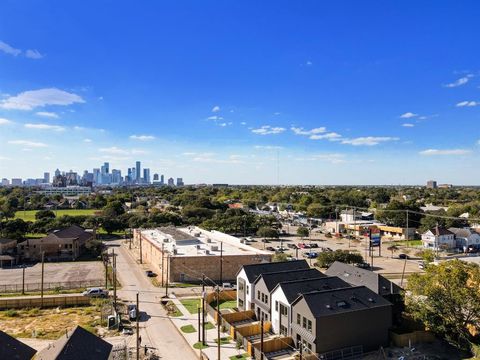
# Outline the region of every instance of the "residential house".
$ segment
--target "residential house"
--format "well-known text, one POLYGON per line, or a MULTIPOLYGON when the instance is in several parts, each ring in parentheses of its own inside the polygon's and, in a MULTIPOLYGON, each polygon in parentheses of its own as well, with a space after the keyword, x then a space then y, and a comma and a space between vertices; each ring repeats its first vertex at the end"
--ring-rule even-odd
POLYGON ((237 308, 241 311, 254 309, 255 286, 254 282, 260 274, 269 272, 305 269, 309 268, 308 263, 304 260, 296 260, 298 261, 275 262, 271 262, 256 264, 244 265, 237 274, 237 308))
POLYGON ((24 259, 32 261, 37 261, 41 260, 43 251, 46 260, 75 260, 82 254, 88 241, 93 240, 93 234, 81 227, 76 225, 69 226, 71 227, 53 231, 45 237, 37 239, 30 239, 22 242, 17 245, 18 254, 24 259))
POLYGON ((0 255, 7 254, 11 254, 15 253, 15 250, 17 246, 17 240, 12 239, 0 238, 0 255))
POLYGON ((466 252, 470 249, 474 249, 474 248, 478 249, 480 246, 480 235, 476 232, 469 228, 456 228, 452 227, 447 229, 455 235, 455 243, 457 248, 461 249, 466 252))
POLYGON ((291 336, 291 331, 292 314, 291 307, 292 303, 297 299, 300 294, 316 291, 322 291, 339 288, 350 287, 350 284, 337 277, 329 277, 322 274, 322 277, 308 279, 285 281, 278 283, 271 292, 271 304, 272 302, 271 315, 272 329, 274 333, 280 334, 286 336, 291 336))
POLYGON ((442 227, 437 226, 429 230, 422 234, 422 241, 423 247, 435 250, 444 249, 448 250, 456 248, 455 234, 447 229, 442 227))
POLYGON ((258 320, 262 319, 265 321, 271 321, 271 314, 272 304, 270 294, 277 284, 283 281, 310 279, 326 276, 317 269, 309 268, 308 269, 292 270, 287 270, 275 272, 271 272, 260 274, 254 282, 255 288, 255 296, 253 300, 255 306, 251 309, 255 311, 258 320))
POLYGON ((98 360, 113 360, 113 345, 107 342, 81 327, 76 325, 76 328, 49 345, 48 347, 41 351, 36 355, 35 360, 89 360, 93 359, 98 360))
POLYGON ((388 333, 392 323, 392 304, 365 286, 359 286, 322 291, 318 291, 302 294, 292 303, 292 337, 297 347, 302 346, 305 351, 320 354, 324 354, 336 350, 359 347, 362 351, 376 350, 381 346, 388 345, 388 333))
POLYGON ((11 360, 31 360, 35 354, 36 350, 27 345, 11 336, 0 330, 0 359, 11 360))

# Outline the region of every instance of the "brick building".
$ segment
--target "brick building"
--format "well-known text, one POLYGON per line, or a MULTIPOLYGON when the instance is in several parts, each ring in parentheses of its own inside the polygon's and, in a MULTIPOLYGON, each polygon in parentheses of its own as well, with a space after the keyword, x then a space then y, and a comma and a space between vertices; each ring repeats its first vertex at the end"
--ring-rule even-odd
POLYGON ((151 270, 157 273, 159 280, 167 280, 171 282, 185 282, 198 283, 204 274, 207 281, 222 282, 235 280, 237 273, 243 265, 272 262, 272 253, 256 249, 248 245, 241 243, 240 239, 217 231, 208 231, 192 226, 187 228, 180 228, 168 227, 152 229, 134 229, 134 245, 141 249, 142 261, 151 265, 151 270))

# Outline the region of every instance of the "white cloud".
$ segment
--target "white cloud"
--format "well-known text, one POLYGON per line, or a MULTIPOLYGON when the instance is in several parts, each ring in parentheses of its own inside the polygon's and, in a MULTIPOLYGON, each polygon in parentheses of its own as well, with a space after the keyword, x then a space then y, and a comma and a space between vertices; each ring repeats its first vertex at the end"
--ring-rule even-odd
POLYGON ((91 139, 87 138, 86 138, 82 141, 86 143, 90 143, 93 141, 91 139))
POLYGON ((426 149, 428 150, 421 151, 420 154, 423 155, 427 156, 448 155, 466 155, 472 152, 470 151, 472 150, 460 149, 442 149, 444 150, 438 149, 426 149))
POLYGON ((308 137, 312 140, 319 140, 326 139, 330 141, 340 141, 342 136, 339 134, 334 132, 330 132, 330 133, 320 135, 316 134, 310 136, 308 137))
POLYGON ((419 115, 411 112, 407 112, 405 113, 401 115, 400 114, 400 118, 408 119, 411 118, 416 117, 419 115))
POLYGON ((291 130, 297 135, 311 135, 318 134, 326 132, 326 128, 324 127, 314 128, 310 130, 304 130, 303 128, 295 127, 291 127, 291 130))
POLYGON ((306 64, 308 66, 312 66, 313 65, 312 61, 307 61, 306 64))
POLYGON ((326 161, 331 163, 334 164, 344 163, 346 162, 344 154, 336 153, 332 153, 328 154, 317 154, 312 157, 316 160, 326 161))
POLYGON ((65 127, 60 126, 56 125, 44 124, 37 124, 27 123, 23 126, 26 128, 30 129, 45 130, 60 131, 64 131, 65 129, 65 127))
POLYGON ((25 55, 27 58, 36 59, 40 59, 44 57, 38 50, 34 49, 28 49, 27 51, 26 49, 25 55))
POLYGON ((77 94, 71 93, 55 88, 44 88, 44 89, 25 91, 15 96, 11 96, 1 101, 0 102, 0 108, 6 109, 25 110, 31 110, 38 107, 43 107, 49 105, 60 105, 64 106, 76 103, 82 103, 86 102, 77 94))
POLYGON ((349 144, 355 146, 372 146, 380 144, 380 143, 394 141, 398 140, 398 138, 396 137, 377 137, 370 136, 366 137, 361 137, 350 139, 345 139, 340 142, 343 144, 349 144))
POLYGON ((217 105, 218 106, 214 106, 211 111, 215 113, 215 112, 219 112, 221 110, 219 106, 217 105))
POLYGON ((244 126, 248 123, 245 122, 241 122, 240 124, 244 126))
POLYGON ((132 135, 131 134, 130 139, 134 140, 143 141, 150 141, 155 139, 155 136, 151 135, 132 135))
POLYGON ((51 112, 41 111, 39 112, 34 113, 38 116, 50 118, 59 118, 58 114, 51 112))
POLYGON ((214 115, 209 117, 208 116, 207 120, 211 120, 215 121, 219 120, 223 120, 223 117, 216 115, 214 115))
POLYGON ((285 131, 286 129, 282 127, 273 127, 269 125, 265 125, 261 127, 256 129, 252 129, 252 132, 259 135, 279 134, 285 131))
POLYGON ((469 81, 469 79, 473 77, 473 74, 469 74, 465 76, 456 80, 453 82, 443 85, 444 87, 451 88, 457 87, 461 86, 465 84, 469 81))
POLYGON ((16 49, 11 46, 8 44, 2 41, 0 41, 0 51, 10 55, 17 56, 23 52, 19 49, 16 49))
POLYGON ((12 121, 5 118, 0 118, 0 125, 9 125, 14 123, 12 121))
POLYGON ((253 147, 258 150, 279 150, 284 148, 282 146, 266 145, 257 145, 253 147))
POLYGON ((7 142, 10 144, 15 145, 27 146, 32 147, 38 147, 36 148, 44 147, 48 147, 48 145, 43 143, 34 141, 26 140, 12 140, 7 142))
POLYGON ((480 102, 478 101, 463 101, 456 104, 456 107, 472 107, 479 106, 480 104, 480 102))
POLYGON ((126 155, 130 153, 127 150, 118 148, 119 147, 113 146, 112 147, 106 148, 100 148, 99 151, 100 152, 104 153, 122 155, 126 155))
POLYGON ((414 124, 410 123, 403 123, 402 126, 405 127, 409 127, 410 128, 416 126, 414 124))

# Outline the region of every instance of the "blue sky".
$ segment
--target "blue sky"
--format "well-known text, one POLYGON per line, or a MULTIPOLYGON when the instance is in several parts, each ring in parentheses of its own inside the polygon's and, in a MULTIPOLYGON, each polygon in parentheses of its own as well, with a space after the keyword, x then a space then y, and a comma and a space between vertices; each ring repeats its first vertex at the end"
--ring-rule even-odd
POLYGON ((430 179, 456 184, 478 184, 480 99, 479 28, 480 4, 475 1, 437 1, 434 8, 429 1, 215 1, 8 1, 0 3, 0 177, 42 177, 43 171, 92 169, 109 160, 112 168, 125 169, 139 159, 154 172, 185 179, 186 183, 217 182, 244 184, 421 184, 430 179))

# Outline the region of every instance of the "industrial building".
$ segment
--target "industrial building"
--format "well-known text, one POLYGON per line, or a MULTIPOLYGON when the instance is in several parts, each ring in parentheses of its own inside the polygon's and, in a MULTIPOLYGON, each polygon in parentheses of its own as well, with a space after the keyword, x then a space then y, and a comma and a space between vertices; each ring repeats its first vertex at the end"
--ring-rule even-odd
POLYGON ((158 276, 159 281, 198 283, 202 281, 202 277, 205 276, 206 281, 212 284, 235 280, 237 272, 241 269, 243 265, 267 263, 272 261, 272 253, 254 248, 244 243, 238 238, 216 231, 209 231, 192 226, 184 228, 167 227, 150 229, 134 229, 134 245, 139 248, 142 263, 150 264, 151 268, 158 276))

